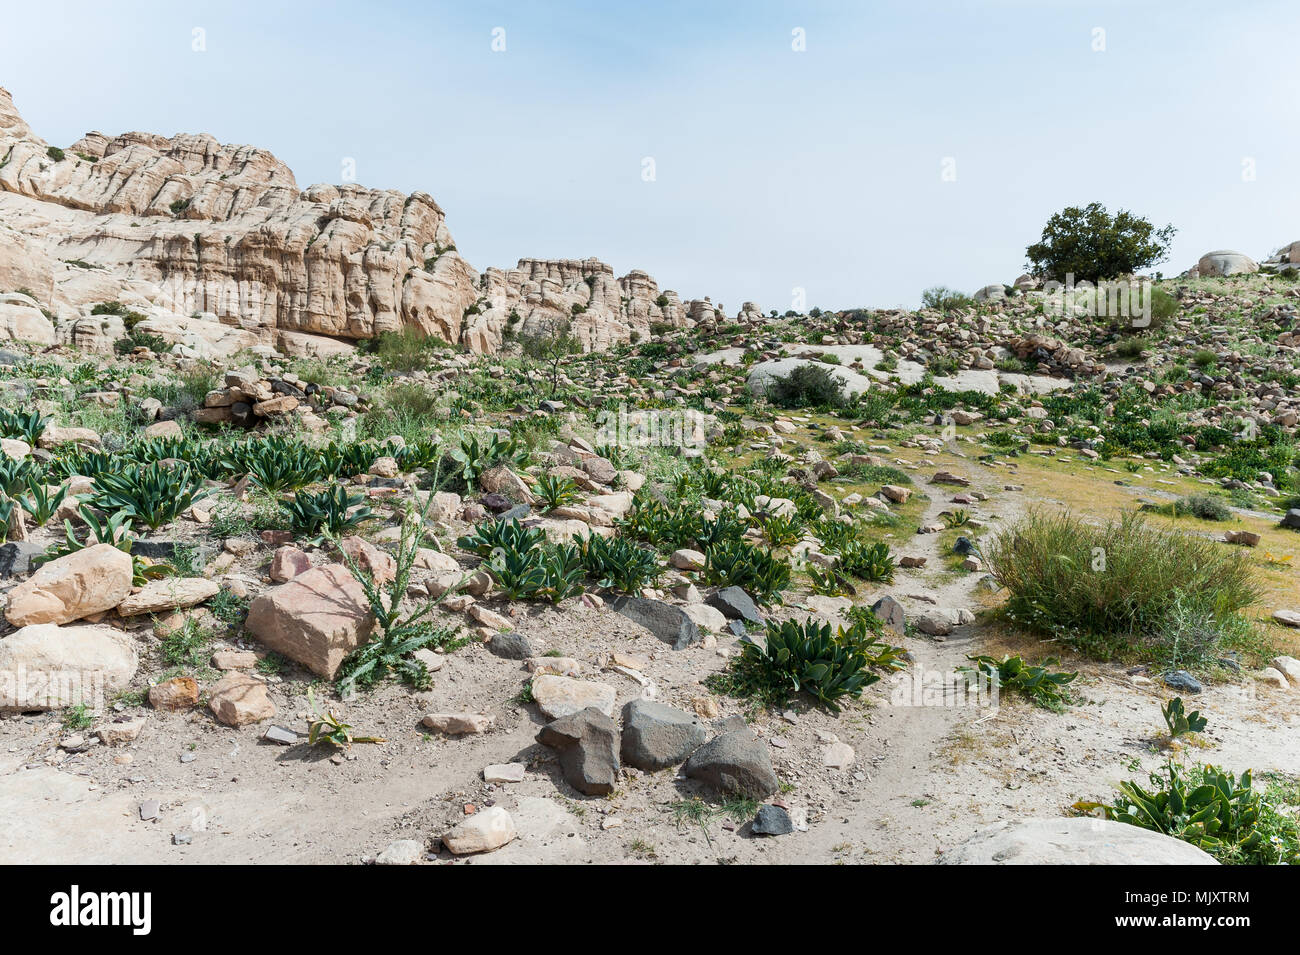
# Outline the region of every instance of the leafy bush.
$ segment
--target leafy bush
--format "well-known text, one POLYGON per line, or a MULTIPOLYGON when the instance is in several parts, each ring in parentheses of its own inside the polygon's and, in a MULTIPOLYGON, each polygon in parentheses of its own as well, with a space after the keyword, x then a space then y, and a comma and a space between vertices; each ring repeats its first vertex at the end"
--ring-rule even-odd
POLYGON ((586 574, 596 580, 599 586, 633 594, 653 581, 660 574, 656 553, 639 547, 623 538, 605 538, 593 534, 579 544, 580 561, 586 574))
POLYGON ((578 551, 573 545, 556 546, 536 546, 524 551, 506 550, 497 551, 484 566, 492 575, 508 599, 546 600, 554 604, 582 592, 583 569, 578 551))
POLYGON ((321 478, 322 456, 302 443, 276 435, 231 446, 218 465, 231 475, 248 475, 259 487, 272 494, 287 490, 295 490, 306 486, 321 478))
POLYGON ((28 493, 18 498, 18 502, 24 511, 31 515, 36 526, 44 526, 54 515, 66 496, 67 486, 60 486, 52 492, 42 479, 33 474, 29 474, 26 483, 28 493))
POLYGON ((1131 336, 1120 339, 1115 346, 1115 354, 1119 357, 1129 360, 1136 360, 1142 357, 1146 350, 1146 345, 1141 338, 1131 336))
POLYGON ((974 301, 970 296, 944 286, 934 286, 924 290, 921 296, 922 308, 935 309, 945 312, 957 309, 973 307, 974 301))
POLYGON ((784 408, 825 407, 837 407, 843 404, 842 386, 840 381, 829 368, 819 364, 800 364, 786 375, 773 378, 768 388, 768 397, 775 404, 784 408))
POLYGON ((347 444, 332 442, 317 453, 319 461, 319 469, 322 476, 349 478, 368 472, 379 457, 390 452, 392 448, 373 441, 360 441, 347 444))
POLYGON ((837 568, 860 579, 872 582, 889 582, 893 580, 895 569, 895 561, 886 542, 868 542, 855 538, 844 544, 837 552, 837 568))
POLYGON ((468 488, 475 488, 479 478, 482 474, 500 465, 521 467, 527 463, 528 452, 519 445, 513 437, 503 438, 494 432, 482 442, 477 434, 463 435, 458 446, 449 452, 450 475, 458 480, 468 488))
POLYGON ((421 601, 406 611, 402 609, 419 549, 422 545, 430 498, 422 511, 409 507, 403 519, 397 550, 394 556, 394 576, 385 583, 380 583, 345 551, 340 550, 346 566, 362 588, 375 621, 376 635, 346 658, 338 671, 337 686, 341 694, 349 694, 358 688, 371 688, 391 674, 397 675, 404 683, 417 689, 427 689, 432 683, 427 667, 410 654, 425 647, 451 648, 457 631, 453 628, 436 626, 429 617, 444 597, 421 601))
POLYGON ((1215 521, 1228 521, 1233 519, 1233 512, 1227 503, 1220 498, 1207 495, 1195 495, 1182 498, 1170 506, 1169 511, 1175 516, 1182 514, 1189 514, 1202 520, 1215 521))
POLYGON ((0 497, 0 543, 7 543, 9 532, 14 523, 16 504, 10 497, 0 497))
POLYGON ((289 500, 280 503, 289 518, 292 529, 299 535, 309 536, 308 544, 318 544, 328 536, 336 535, 359 526, 375 516, 370 507, 359 507, 365 500, 364 494, 350 494, 343 485, 336 485, 317 493, 300 490, 289 500))
POLYGON ((384 368, 400 372, 410 372, 427 366, 432 350, 447 347, 441 340, 422 335, 413 329, 408 328, 398 331, 383 333, 374 341, 373 348, 378 359, 384 368))
POLYGON ((508 521, 490 521, 477 525, 471 533, 460 537, 457 542, 458 546, 465 550, 483 557, 490 557, 495 551, 514 552, 522 552, 543 546, 546 542, 545 532, 538 528, 525 528, 515 518, 508 521))
POLYGON ((713 680, 712 685, 732 695, 757 698, 767 707, 780 706, 798 692, 806 692, 831 712, 840 712, 839 700, 845 697, 859 698, 863 689, 879 680, 863 651, 865 627, 838 628, 833 632, 829 623, 810 621, 767 622, 763 646, 747 640, 723 677, 713 680))
POLYGON ((1007 608, 1013 619, 1053 634, 1103 659, 1141 647, 1151 652, 1153 639, 1180 606, 1201 608, 1215 627, 1229 629, 1240 611, 1254 604, 1260 596, 1246 557, 1204 538, 1152 529, 1137 514, 1125 513, 1120 520, 1096 527, 1065 513, 1053 516, 1037 510, 984 543, 981 552, 995 578, 1010 592, 1007 608))
POLYGON ((213 493, 203 487, 203 478, 184 467, 171 468, 159 463, 143 466, 129 465, 117 473, 101 473, 95 478, 96 489, 90 497, 90 504, 104 511, 124 511, 153 530, 173 520, 195 503, 213 493))
POLYGON ((0 407, 0 437, 22 440, 30 445, 35 446, 50 420, 36 411, 16 412, 0 407))
POLYGON ((166 340, 160 336, 146 333, 132 328, 125 337, 114 341, 113 346, 116 355, 125 355, 131 353, 137 348, 145 348, 157 355, 166 352, 170 347, 166 340))
POLYGON ((1171 740, 1188 733, 1198 733, 1203 731, 1208 724, 1208 720, 1200 714, 1199 710, 1186 714, 1182 698, 1175 697, 1162 706, 1162 714, 1168 728, 1171 740))
POLYGON ((762 519, 763 533, 771 547, 792 547, 801 540, 804 525, 797 518, 784 515, 769 515, 762 519))
POLYGON ((1077 678, 1078 673, 1054 672, 1047 668, 1060 662, 1051 656, 1040 665, 1029 665, 1018 655, 1006 655, 1001 660, 985 655, 967 655, 975 666, 958 668, 958 672, 963 673, 969 682, 986 681, 991 688, 1024 696, 1037 706, 1057 712, 1062 711, 1071 700, 1066 686, 1077 678))
POLYGON ((1051 217, 1044 228, 1039 242, 1029 246, 1026 251, 1030 272, 1063 282, 1069 273, 1077 281, 1096 282, 1134 273, 1166 259, 1176 230, 1171 224, 1158 230, 1147 220, 1122 209, 1113 216, 1100 203, 1094 202, 1082 208, 1069 207, 1051 217))
POLYGON ((1239 776, 1207 764, 1184 769, 1170 759, 1161 770, 1150 773, 1146 787, 1130 780, 1119 784, 1119 795, 1111 806, 1087 801, 1074 804, 1078 811, 1102 811, 1107 818, 1177 838, 1203 849, 1222 863, 1255 865, 1300 864, 1300 832, 1294 815, 1273 792, 1261 793, 1255 786, 1249 769, 1239 776))
POLYGON ((1157 329, 1161 327, 1170 319, 1178 315, 1180 308, 1179 302, 1177 298, 1163 289, 1157 288, 1152 288, 1150 293, 1151 297, 1151 327, 1157 329))
POLYGON ((703 575, 707 583, 721 587, 737 585, 764 603, 780 603, 781 592, 789 587, 791 571, 789 563, 775 557, 769 552, 741 540, 726 540, 705 551, 706 559, 703 575))
POLYGON ((547 510, 552 510, 581 500, 581 495, 577 485, 572 478, 547 475, 541 475, 537 481, 535 493, 547 510))
POLYGON ((0 493, 13 497, 27 486, 27 482, 36 474, 36 470, 31 461, 27 459, 17 461, 5 455, 0 455, 0 493))

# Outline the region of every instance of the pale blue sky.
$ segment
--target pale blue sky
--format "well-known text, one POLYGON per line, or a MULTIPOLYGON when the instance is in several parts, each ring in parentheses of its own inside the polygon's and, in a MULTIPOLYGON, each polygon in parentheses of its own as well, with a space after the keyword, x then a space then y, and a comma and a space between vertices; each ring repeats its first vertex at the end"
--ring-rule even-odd
POLYGON ((942 283, 965 290, 1016 277, 1047 216, 1066 205, 1098 200, 1180 228, 1166 274, 1183 270, 1209 249, 1236 248, 1258 257, 1300 237, 1300 195, 1295 176, 1300 147, 1300 74, 1294 62, 1300 3, 1184 0, 841 3, 717 2, 199 3, 130 1, 9 4, 0 38, 0 79, 39 136, 65 146, 87 131, 210 132, 222 140, 268 147, 293 168, 301 185, 339 181, 344 157, 355 158, 358 182, 375 187, 429 191, 443 207, 462 254, 478 269, 535 257, 601 257, 620 274, 641 267, 687 298, 708 294, 734 311, 743 299, 785 311, 795 287, 807 289, 808 306, 843 307, 915 303, 923 286, 942 283), (790 49, 795 27, 806 31, 806 52, 790 49), (656 181, 642 181, 643 157, 655 159, 656 181), (505 28, 506 51, 490 49, 495 27, 505 28), (940 177, 945 156, 955 159, 956 182, 940 177), (206 52, 191 49, 194 28, 205 30, 206 52), (1094 52, 1094 28, 1105 30, 1105 52, 1094 52), (1255 180, 1242 181, 1246 158, 1254 161, 1255 180))

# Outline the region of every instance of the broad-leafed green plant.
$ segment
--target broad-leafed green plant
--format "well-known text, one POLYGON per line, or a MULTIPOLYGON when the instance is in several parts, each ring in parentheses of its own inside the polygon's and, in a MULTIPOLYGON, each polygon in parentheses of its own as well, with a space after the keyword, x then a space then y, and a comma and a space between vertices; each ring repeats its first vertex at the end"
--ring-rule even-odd
POLYGON ((88 498, 92 506, 108 512, 125 511, 136 520, 153 530, 173 520, 194 504, 210 495, 212 491, 203 487, 203 478, 183 466, 169 467, 160 462, 142 466, 131 465, 116 473, 102 473, 95 479, 96 489, 88 498))
POLYGON ((741 540, 724 542, 707 550, 703 575, 706 582, 720 587, 739 586, 764 603, 781 603, 781 594, 790 584, 791 568, 789 563, 760 548, 741 540))
POLYGON ((520 467, 527 463, 528 452, 518 444, 513 437, 503 438, 495 432, 481 441, 478 434, 463 435, 458 446, 449 452, 450 474, 470 488, 476 487, 479 477, 484 473, 500 465, 520 467))
POLYGON ((544 474, 538 478, 535 490, 536 495, 548 511, 580 501, 582 496, 576 483, 570 477, 558 477, 544 474))
POLYGON ((221 469, 231 475, 248 475, 258 486, 271 493, 302 488, 321 478, 323 459, 319 452, 297 441, 276 435, 230 446, 219 462, 221 469))
POLYGON ((577 548, 571 545, 557 546, 552 545, 520 551, 499 551, 484 565, 500 586, 504 596, 510 599, 543 600, 555 603, 582 593, 583 570, 577 548))
POLYGON ((1145 786, 1133 781, 1119 783, 1119 797, 1110 805, 1082 800, 1073 806, 1078 812, 1102 812, 1107 818, 1178 838, 1204 850, 1223 863, 1261 865, 1300 864, 1300 829, 1294 816, 1278 806, 1257 789, 1249 769, 1240 775, 1206 764, 1185 769, 1170 759, 1161 770, 1150 773, 1145 786))
MULTIPOLYGON (((382 582, 340 547, 341 558, 361 587, 375 621, 376 635, 346 658, 338 671, 337 686, 342 694, 350 694, 358 688, 371 688, 391 674, 414 688, 425 689, 432 684, 426 664, 412 656, 414 651, 428 647, 451 647, 458 628, 437 626, 430 617, 446 595, 459 589, 455 585, 438 597, 412 603, 406 598, 418 552, 424 543, 426 517, 433 498, 430 494, 422 510, 409 505, 401 525, 392 578, 382 582)), ((337 543, 333 536, 326 534, 332 543, 337 543)))
POLYGON ((658 558, 654 552, 642 548, 623 538, 606 538, 593 534, 579 544, 582 566, 586 573, 597 581, 598 586, 633 594, 654 580, 659 574, 658 558))
POLYGON ((1071 701, 1067 686, 1078 677, 1078 672, 1068 673, 1048 669, 1060 661, 1050 656, 1040 665, 1029 665, 1018 655, 1008 655, 1000 659, 985 655, 967 655, 973 666, 958 668, 958 672, 963 673, 970 683, 985 679, 991 688, 1023 695, 1037 706, 1057 712, 1063 711, 1071 701))
POLYGON ((38 411, 15 412, 8 409, 0 408, 0 436, 24 441, 30 445, 35 445, 51 419, 43 417, 38 411))
POLYGON ((1188 733, 1198 733, 1203 731, 1208 724, 1208 719, 1202 716, 1199 709, 1186 714, 1183 700, 1179 697, 1174 697, 1162 706, 1162 714, 1169 730, 1170 738, 1175 739, 1188 733))
POLYGON ((521 553, 535 547, 541 547, 546 541, 545 533, 540 528, 525 528, 515 518, 508 521, 487 521, 476 526, 472 533, 461 536, 457 542, 458 546, 465 550, 486 558, 499 551, 521 553))
MULTIPOLYGON (((13 500, 6 496, 0 495, 0 543, 7 542, 9 533, 15 519, 17 506, 13 500)), ((17 514, 17 519, 21 520, 21 514, 17 514)))
POLYGON ((28 480, 35 476, 36 470, 29 459, 16 460, 4 455, 0 455, 0 492, 11 497, 21 492, 27 485, 28 480))
POLYGON ((297 534, 309 537, 306 543, 314 545, 322 542, 327 535, 337 535, 356 528, 375 517, 374 513, 368 506, 361 506, 365 499, 364 495, 349 493, 343 485, 335 484, 324 490, 316 493, 300 490, 290 499, 281 502, 281 506, 288 516, 292 528, 297 534))
POLYGON ((345 749, 356 743, 378 743, 387 742, 384 738, 372 736, 354 736, 352 725, 341 720, 331 711, 322 711, 316 701, 313 690, 309 688, 308 693, 309 704, 314 715, 308 720, 308 736, 307 741, 309 746, 328 745, 345 749))
POLYGON ((861 636, 844 630, 833 630, 830 624, 813 620, 803 621, 767 622, 763 644, 746 641, 739 656, 734 659, 728 673, 712 684, 734 695, 755 697, 768 707, 781 705, 796 693, 806 692, 831 712, 839 713, 839 701, 845 697, 859 698, 864 688, 878 681, 880 677, 871 671, 869 660, 860 650, 861 636))
POLYGON ((36 526, 44 526, 55 514, 65 498, 67 491, 66 485, 61 485, 52 492, 42 479, 34 474, 29 474, 26 480, 27 494, 20 496, 18 502, 24 511, 30 514, 36 526))
POLYGON ((838 552, 836 565, 837 569, 863 580, 874 582, 891 582, 895 572, 895 559, 884 541, 868 542, 858 538, 853 538, 842 545, 838 552))

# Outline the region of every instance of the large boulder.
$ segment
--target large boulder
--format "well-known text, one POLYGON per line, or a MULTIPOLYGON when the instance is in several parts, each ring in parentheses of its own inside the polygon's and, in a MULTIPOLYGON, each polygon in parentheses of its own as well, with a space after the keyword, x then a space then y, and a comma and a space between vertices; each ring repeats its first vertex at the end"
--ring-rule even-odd
POLYGON ((559 751, 559 760, 564 777, 576 790, 588 795, 608 795, 616 788, 620 771, 618 726, 609 716, 595 708, 588 708, 556 720, 544 727, 537 735, 537 741, 559 751))
POLYGON ((30 577, 10 590, 5 619, 17 627, 48 623, 57 624, 70 622, 97 613, 113 609, 132 593, 133 563, 130 555, 110 544, 96 544, 44 564, 30 577))
POLYGON ((1070 818, 1037 818, 1003 821, 979 830, 967 840, 941 856, 937 864, 1006 865, 1218 865, 1213 857, 1196 847, 1175 838, 1124 823, 1088 817, 1070 818))
POLYGON ((680 650, 700 640, 699 630, 695 622, 679 607, 657 600, 635 597, 618 597, 612 603, 613 609, 648 630, 658 638, 672 645, 673 649, 680 650))
POLYGON ((139 657, 130 638, 112 627, 101 625, 60 627, 53 624, 33 624, 0 639, 0 710, 51 710, 77 704, 98 708, 105 705, 107 696, 126 687, 136 671, 139 657))
POLYGON ((759 800, 767 799, 778 791, 779 781, 773 769, 767 744, 760 740, 747 728, 741 728, 718 736, 697 750, 687 761, 683 769, 687 777, 701 781, 720 794, 732 794, 759 800))
POLYGON ((1259 270, 1258 264, 1245 254, 1229 250, 1218 250, 1207 253, 1200 258, 1197 265, 1198 274, 1202 277, 1212 277, 1254 273, 1259 270))
POLYGON ((251 603, 245 628, 269 648, 299 663, 326 679, 334 679, 341 663, 355 649, 368 640, 375 622, 361 585, 343 564, 330 564, 303 572, 284 584, 272 588, 251 603))
POLYGON ((675 766, 687 758, 707 740, 707 732, 696 716, 668 705, 646 700, 633 700, 623 708, 622 759, 629 765, 642 770, 653 771, 675 766))
POLYGON ((17 293, 0 294, 0 338, 13 341, 22 341, 45 345, 53 345, 57 339, 53 324, 28 296, 17 293))
POLYGON ((539 674, 531 681, 531 692, 534 700, 543 714, 554 720, 577 713, 592 706, 606 716, 612 716, 616 695, 615 689, 607 684, 585 681, 552 674, 539 674))

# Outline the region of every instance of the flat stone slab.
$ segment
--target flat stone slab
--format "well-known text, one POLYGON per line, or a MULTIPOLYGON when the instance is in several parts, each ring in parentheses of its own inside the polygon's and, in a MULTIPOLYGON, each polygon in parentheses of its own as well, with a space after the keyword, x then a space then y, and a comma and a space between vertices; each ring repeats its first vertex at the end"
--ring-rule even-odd
POLYGON ((961 865, 1218 865, 1213 857, 1200 849, 1178 839, 1124 823, 1088 817, 1009 820, 979 830, 967 840, 941 856, 936 864, 961 865))
POLYGON ((612 716, 616 695, 615 689, 609 685, 548 674, 538 674, 531 683, 532 696, 542 713, 553 720, 571 715, 589 707, 595 708, 606 716, 612 716))
POLYGON ((661 601, 644 598, 628 597, 619 597, 612 604, 614 610, 648 630, 660 639, 672 645, 673 649, 680 650, 700 640, 699 630, 695 622, 681 608, 661 601))

